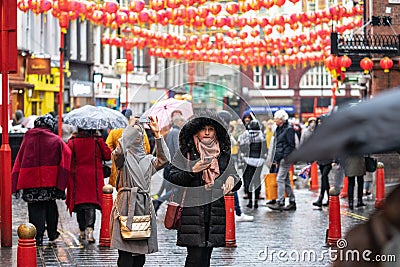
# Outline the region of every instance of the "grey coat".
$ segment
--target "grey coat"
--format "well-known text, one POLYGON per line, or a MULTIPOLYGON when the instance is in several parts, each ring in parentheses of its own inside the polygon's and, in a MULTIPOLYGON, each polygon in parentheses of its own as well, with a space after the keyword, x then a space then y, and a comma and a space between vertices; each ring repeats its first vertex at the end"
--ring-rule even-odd
POLYGON ((366 173, 365 160, 364 156, 360 155, 362 156, 349 156, 345 159, 344 164, 345 175, 348 177, 361 176, 365 175, 366 173))
POLYGON ((156 139, 156 157, 148 155, 140 160, 139 164, 143 177, 135 177, 135 173, 128 169, 127 165, 119 163, 124 161, 120 145, 112 154, 116 163, 117 167, 121 166, 119 177, 116 186, 118 193, 110 217, 110 229, 111 243, 110 247, 119 250, 130 252, 136 255, 147 254, 153 253, 158 251, 157 231, 156 217, 150 196, 150 188, 151 178, 153 174, 164 167, 170 160, 169 152, 163 137, 156 139), (116 212, 117 204, 119 213, 126 216, 128 212, 128 207, 129 201, 133 201, 136 197, 135 215, 142 215, 149 214, 149 208, 151 211, 151 226, 152 232, 150 238, 145 240, 139 240, 131 241, 123 240, 120 233, 120 226, 118 216, 116 212), (138 193, 133 192, 129 189, 133 187, 138 187, 138 193))

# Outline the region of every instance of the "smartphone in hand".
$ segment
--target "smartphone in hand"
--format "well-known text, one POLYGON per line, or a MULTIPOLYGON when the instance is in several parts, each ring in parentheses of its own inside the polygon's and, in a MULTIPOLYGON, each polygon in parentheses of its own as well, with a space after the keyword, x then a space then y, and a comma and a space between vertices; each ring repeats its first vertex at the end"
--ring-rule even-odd
POLYGON ((204 157, 203 162, 207 164, 211 163, 214 158, 213 156, 206 156, 208 157, 204 157))

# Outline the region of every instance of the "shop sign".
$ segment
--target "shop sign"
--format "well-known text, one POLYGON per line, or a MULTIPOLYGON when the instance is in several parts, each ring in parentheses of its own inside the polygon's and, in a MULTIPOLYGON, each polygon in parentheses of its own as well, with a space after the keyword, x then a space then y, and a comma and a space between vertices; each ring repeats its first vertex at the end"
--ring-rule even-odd
POLYGON ((50 58, 28 58, 27 63, 27 67, 26 72, 29 76, 31 74, 46 75, 51 75, 50 58))
POLYGON ((72 95, 74 97, 92 97, 93 95, 93 84, 92 82, 84 81, 71 81, 72 95))

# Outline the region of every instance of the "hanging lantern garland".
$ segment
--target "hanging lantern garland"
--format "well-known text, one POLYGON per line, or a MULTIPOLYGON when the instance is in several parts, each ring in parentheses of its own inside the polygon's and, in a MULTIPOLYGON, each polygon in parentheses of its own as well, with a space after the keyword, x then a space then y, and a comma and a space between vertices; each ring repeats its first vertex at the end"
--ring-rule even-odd
MULTIPOLYGON (((70 21, 79 18, 95 24, 114 29, 126 27, 132 27, 133 38, 117 37, 102 37, 102 44, 111 45, 128 49, 135 47, 141 48, 148 47, 151 55, 180 59, 193 60, 203 60, 238 65, 295 66, 299 64, 305 65, 323 61, 329 54, 331 22, 336 21, 336 31, 340 33, 361 26, 362 22, 359 18, 345 24, 340 25, 341 19, 356 17, 363 14, 361 7, 347 8, 341 6, 334 6, 327 9, 315 12, 306 12, 274 17, 255 17, 247 12, 260 10, 262 8, 268 9, 274 6, 281 7, 290 1, 280 0, 247 0, 223 4, 216 2, 208 3, 204 0, 150 0, 148 7, 143 0, 131 0, 128 7, 121 7, 115 0, 107 0, 102 3, 96 3, 91 1, 63 0, 54 1, 50 0, 18 0, 18 8, 24 12, 33 11, 36 15, 50 11, 54 17, 58 18, 61 29, 65 32, 70 21), (151 25, 165 25, 186 26, 193 30, 192 36, 179 35, 156 32, 148 29, 151 25), (309 28, 309 33, 304 33, 289 37, 272 38, 268 36, 276 32, 284 35, 287 27, 292 30, 305 29, 309 28), (242 30, 246 27, 251 27, 251 30, 242 30), (260 38, 260 33, 264 33, 264 38, 260 38), (206 30, 208 34, 200 34, 206 30), (212 43, 210 37, 214 38, 212 43)), ((290 0, 294 4, 299 0, 290 0)))

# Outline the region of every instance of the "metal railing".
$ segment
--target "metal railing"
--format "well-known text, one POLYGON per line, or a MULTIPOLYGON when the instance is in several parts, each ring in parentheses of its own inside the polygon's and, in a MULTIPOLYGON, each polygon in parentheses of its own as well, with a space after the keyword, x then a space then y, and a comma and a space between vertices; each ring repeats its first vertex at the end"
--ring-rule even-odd
POLYGON ((331 33, 331 53, 337 55, 342 55, 377 54, 391 56, 395 56, 400 54, 400 35, 388 35, 366 34, 368 35, 360 34, 345 34, 331 33))

